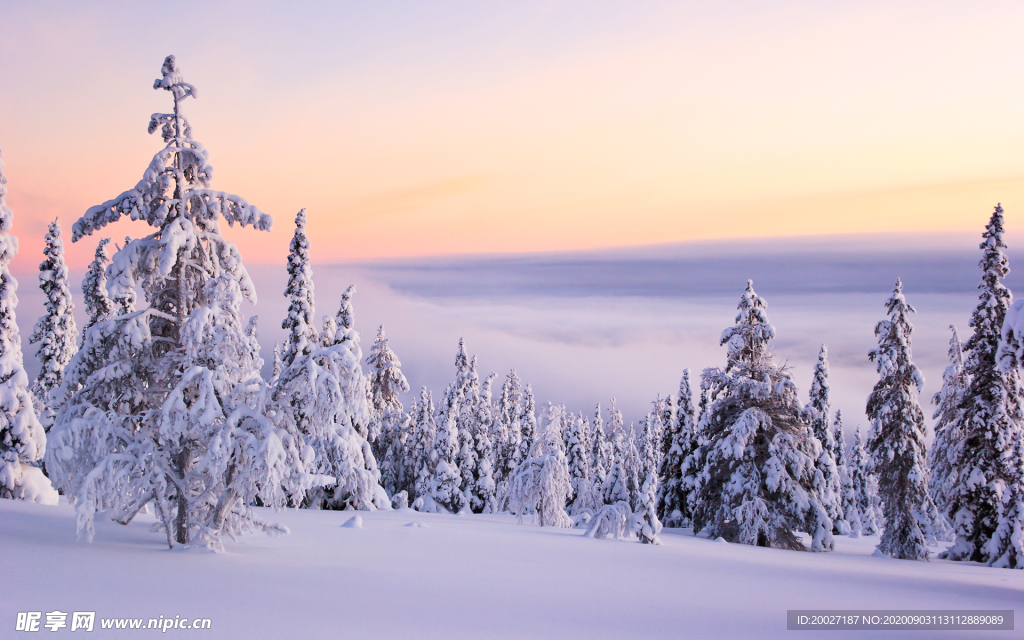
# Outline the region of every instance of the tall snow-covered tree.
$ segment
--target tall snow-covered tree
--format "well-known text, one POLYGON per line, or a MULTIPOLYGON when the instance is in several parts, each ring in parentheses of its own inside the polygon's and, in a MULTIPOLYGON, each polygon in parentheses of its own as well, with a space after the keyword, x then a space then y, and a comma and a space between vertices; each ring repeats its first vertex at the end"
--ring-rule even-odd
MULTIPOLYGON (((567 462, 569 466, 570 480, 572 491, 569 498, 574 504, 579 496, 584 493, 591 494, 589 486, 590 481, 589 450, 589 423, 580 415, 578 416, 570 416, 566 452, 567 462)), ((576 513, 578 508, 574 507, 571 512, 576 513)), ((579 508, 583 508, 582 503, 579 508)))
POLYGON ((267 382, 272 386, 274 386, 279 378, 283 370, 283 363, 281 358, 282 348, 282 342, 275 342, 272 358, 272 368, 271 379, 267 382))
POLYGON ((461 490, 462 479, 457 460, 459 449, 458 414, 461 400, 459 391, 455 384, 449 384, 437 409, 437 430, 433 447, 436 454, 434 470, 432 475, 431 494, 434 503, 449 512, 459 512, 464 506, 464 495, 461 490))
POLYGON ((311 493, 311 502, 323 508, 372 510, 390 508, 390 501, 380 482, 380 473, 369 440, 371 429, 370 397, 368 380, 361 368, 362 354, 359 335, 354 326, 352 296, 356 291, 351 285, 343 294, 337 316, 325 322, 326 330, 321 333, 319 345, 315 344, 308 354, 298 355, 279 377, 275 390, 275 397, 286 399, 285 406, 300 424, 306 441, 316 451, 316 468, 318 473, 335 479, 336 483, 311 493))
POLYGON ((639 436, 632 422, 626 431, 623 440, 621 472, 621 478, 628 494, 630 507, 634 512, 638 510, 643 497, 643 486, 645 469, 646 465, 641 451, 642 441, 642 432, 639 436))
POLYGON ((18 238, 10 234, 13 223, 13 213, 6 203, 7 179, 3 171, 4 163, 0 153, 0 497, 49 504, 57 504, 57 493, 37 465, 44 455, 47 443, 45 431, 38 418, 29 389, 29 379, 24 369, 20 335, 15 316, 17 282, 9 270, 9 264, 18 251, 18 238))
POLYGON ((829 373, 826 345, 822 344, 819 351, 818 358, 814 368, 812 384, 809 393, 809 403, 806 409, 815 436, 822 445, 822 453, 815 462, 816 468, 822 473, 822 482, 819 488, 820 498, 833 522, 833 533, 842 534, 849 533, 848 525, 843 518, 841 506, 841 481, 836 462, 836 444, 830 428, 830 403, 828 377, 829 373))
POLYGON ((851 450, 848 468, 850 479, 848 490, 847 507, 845 514, 851 527, 851 537, 858 537, 862 535, 873 535, 877 533, 879 528, 876 516, 874 488, 875 483, 871 481, 870 468, 870 461, 863 446, 859 427, 855 432, 855 437, 851 450))
POLYGON ((400 394, 408 392, 410 387, 401 369, 401 363, 388 344, 382 324, 366 361, 369 371, 369 387, 371 419, 380 425, 372 430, 381 434, 375 445, 374 455, 378 460, 382 475, 382 482, 389 495, 405 490, 410 490, 411 478, 406 478, 405 454, 404 449, 408 436, 407 429, 410 425, 400 399, 400 394))
POLYGON ((835 460, 841 476, 844 474, 847 464, 846 444, 841 411, 837 409, 832 429, 833 438, 835 443, 835 460))
POLYGON ((415 420, 413 430, 412 443, 409 448, 410 454, 408 458, 413 477, 414 498, 413 509, 430 512, 435 511, 433 497, 434 472, 437 462, 437 453, 435 447, 437 430, 434 418, 435 409, 432 396, 426 387, 421 387, 419 401, 414 405, 415 420))
POLYGON ((960 428, 960 408, 964 393, 968 385, 968 378, 963 366, 962 346, 955 327, 951 325, 950 329, 952 333, 948 353, 950 362, 943 374, 943 386, 932 398, 932 402, 936 407, 933 417, 936 421, 934 429, 935 435, 929 455, 930 476, 929 489, 938 508, 944 513, 948 513, 950 499, 949 494, 954 493, 959 482, 956 474, 952 466, 961 454, 960 450, 965 444, 960 428))
POLYGON ((689 369, 685 369, 680 384, 678 400, 676 405, 675 418, 670 429, 666 430, 663 447, 668 446, 662 461, 659 473, 657 504, 657 514, 660 520, 668 526, 676 527, 687 526, 692 517, 689 501, 691 483, 687 480, 683 465, 698 445, 694 428, 694 414, 689 376, 689 369))
POLYGON ((880 552, 901 559, 928 559, 927 538, 933 534, 937 513, 927 488, 928 471, 925 444, 926 429, 924 416, 918 401, 918 394, 925 383, 923 377, 912 360, 911 345, 912 326, 909 321, 909 314, 914 312, 902 293, 902 282, 898 279, 893 293, 886 303, 889 318, 878 323, 875 328, 879 348, 870 351, 869 358, 875 363, 880 378, 867 400, 867 414, 872 423, 867 445, 871 458, 872 469, 878 478, 879 492, 883 505, 884 529, 878 548, 880 552))
POLYGON ((661 545, 661 542, 657 535, 662 530, 662 524, 658 518, 656 513, 657 495, 658 491, 657 487, 658 483, 656 472, 651 471, 647 476, 643 484, 638 505, 634 512, 635 523, 634 527, 641 542, 645 544, 661 545))
POLYGON ((630 507, 630 497, 626 458, 627 454, 626 450, 627 446, 625 435, 620 427, 609 432, 611 454, 609 461, 609 469, 602 484, 602 496, 604 504, 612 505, 622 501, 630 507))
POLYGON ((516 423, 519 427, 519 441, 515 459, 516 467, 528 458, 532 449, 537 428, 536 409, 534 396, 531 385, 527 384, 523 389, 522 398, 517 408, 517 414, 516 423))
MULTIPOLYGON (((994 567, 1024 569, 1024 429, 1017 429, 1015 433, 1005 434, 1010 441, 1001 443, 1003 454, 998 461, 999 475, 1006 479, 1006 484, 1001 489, 997 526, 991 537, 983 547, 987 564, 994 567)), ((1017 301, 1008 311, 1002 328, 1000 345, 996 354, 999 370, 1014 382, 1020 374, 1020 369, 1024 363, 1024 301, 1017 301)))
POLYGON ((693 529, 734 542, 762 546, 774 546, 800 550, 804 548, 795 531, 810 532, 812 551, 832 549, 832 522, 820 498, 815 463, 822 451, 797 397, 797 390, 784 366, 775 363, 769 344, 775 334, 766 314, 767 303, 754 290, 750 280, 738 306, 737 324, 724 330, 720 342, 728 348, 726 369, 706 369, 702 375, 701 391, 700 444, 693 457, 703 462, 695 480, 693 529))
POLYGON ((170 545, 203 541, 216 547, 223 532, 232 534, 254 526, 273 532, 281 530, 262 522, 249 506, 258 500, 266 505, 284 505, 299 499, 314 481, 298 430, 268 400, 254 331, 243 327, 240 302, 256 296, 236 246, 220 236, 218 220, 269 231, 272 219, 239 197, 209 188, 212 171, 205 148, 192 138, 191 127, 180 111, 181 101, 196 94, 193 86, 185 82, 173 56, 168 56, 153 87, 172 93, 174 113, 152 115, 149 132, 160 130, 166 146, 156 154, 137 186, 89 210, 72 226, 74 242, 125 216, 148 223, 156 230, 119 248, 107 273, 109 294, 122 308, 121 314, 93 326, 66 372, 60 391, 69 399, 57 414, 46 462, 48 470, 76 500, 80 532, 92 538, 94 512, 109 507, 114 519, 125 522, 151 502, 170 545), (148 307, 133 312, 136 286, 144 292, 148 307))
POLYGON ((107 247, 111 238, 102 238, 98 243, 93 260, 89 265, 82 285, 83 297, 88 318, 80 336, 79 347, 84 343, 86 335, 90 328, 99 322, 105 321, 111 318, 115 312, 115 307, 107 292, 106 268, 111 259, 107 247))
POLYGON ((306 209, 301 209, 295 217, 295 230, 289 248, 287 269, 289 274, 288 283, 284 294, 289 300, 286 318, 282 321, 282 327, 287 333, 281 358, 283 368, 290 366, 298 356, 305 356, 318 346, 318 338, 314 318, 314 285, 309 252, 310 244, 306 235, 306 209))
POLYGON ((495 412, 495 416, 491 438, 495 454, 494 476, 498 497, 503 493, 506 482, 515 468, 521 431, 519 424, 519 407, 522 401, 521 381, 513 368, 504 381, 495 412))
POLYGON ((611 445, 605 431, 600 402, 595 407, 594 419, 591 425, 591 460, 590 464, 592 477, 596 487, 602 487, 610 467, 611 459, 611 445))
POLYGON ((661 459, 660 450, 660 442, 662 430, 662 412, 664 408, 664 402, 659 396, 654 403, 654 410, 647 415, 641 424, 636 440, 637 447, 640 460, 640 482, 643 483, 649 473, 658 473, 661 459))
POLYGON ((851 476, 848 461, 848 457, 841 410, 836 410, 832 432, 836 446, 836 464, 840 480, 840 507, 845 525, 845 534, 852 534, 852 528, 847 514, 853 507, 853 493, 851 489, 851 476))
POLYGON ((574 436, 570 442, 570 456, 575 458, 576 468, 570 467, 573 478, 573 496, 570 512, 574 517, 586 513, 594 514, 603 504, 603 499, 600 482, 596 479, 590 466, 591 440, 590 424, 587 418, 580 411, 575 417, 574 436))
POLYGON ((480 379, 476 368, 477 360, 475 356, 467 361, 463 343, 460 339, 460 351, 456 360, 458 374, 454 385, 460 390, 457 414, 458 444, 458 451, 456 455, 456 463, 459 469, 461 478, 461 490, 465 496, 464 504, 470 506, 470 494, 475 483, 475 473, 478 463, 475 435, 479 428, 476 422, 480 397, 480 379))
POLYGON ((521 522, 524 515, 532 514, 540 526, 571 527, 573 522, 564 508, 571 491, 571 485, 568 464, 562 450, 561 437, 554 425, 560 418, 556 406, 553 411, 548 413, 545 427, 534 441, 527 459, 518 465, 502 500, 504 508, 518 516, 521 522))
POLYGON ((45 312, 38 320, 29 341, 33 344, 39 344, 36 354, 40 364, 40 371, 31 388, 40 421, 46 431, 52 426, 56 414, 55 399, 51 399, 51 391, 60 385, 65 367, 77 351, 77 328, 73 313, 74 307, 71 290, 68 281, 68 271, 64 258, 64 247, 58 219, 49 225, 45 239, 44 254, 46 258, 40 265, 40 287, 46 297, 45 312))
MULTIPOLYGON (((979 304, 968 322, 975 332, 963 347, 963 372, 967 385, 963 391, 953 424, 944 425, 944 433, 939 446, 944 448, 949 474, 939 494, 954 528, 956 539, 948 551, 948 559, 989 562, 993 559, 988 544, 998 528, 1004 493, 1019 481, 1014 466, 1016 440, 1024 427, 1024 413, 1019 368, 1011 361, 1008 366, 1000 366, 997 353, 1004 328, 1012 329, 1014 324, 1005 322, 1012 295, 1002 281, 1009 272, 1003 239, 1003 209, 997 205, 983 234, 979 304), (954 442, 953 447, 946 446, 946 442, 954 442)), ((1019 340, 1021 336, 1008 334, 1009 342, 1019 340)), ((1008 348, 1006 354, 1011 355, 1015 349, 1008 348)))
POLYGON ((468 470, 472 483, 467 486, 466 495, 470 508, 477 513, 494 513, 497 509, 496 485, 493 476, 494 448, 491 441, 492 424, 494 420, 492 398, 492 387, 495 374, 491 372, 481 385, 471 409, 470 426, 475 449, 473 457, 476 466, 468 470))

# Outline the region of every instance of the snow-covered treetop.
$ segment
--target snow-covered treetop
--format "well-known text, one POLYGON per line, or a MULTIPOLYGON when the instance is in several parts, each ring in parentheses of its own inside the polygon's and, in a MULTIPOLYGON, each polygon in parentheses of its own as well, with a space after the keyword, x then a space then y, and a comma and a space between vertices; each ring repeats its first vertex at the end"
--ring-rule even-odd
POLYGON ((919 392, 924 387, 924 377, 912 361, 911 346, 911 335, 913 327, 909 320, 909 314, 916 311, 906 300, 902 292, 902 281, 897 277, 893 293, 886 303, 889 319, 878 322, 875 329, 875 334, 878 338, 879 348, 869 351, 869 359, 876 363, 876 369, 881 377, 909 375, 916 385, 919 392))
POLYGON ((736 317, 734 326, 726 328, 721 335, 720 344, 728 344, 728 351, 726 372, 730 371, 741 363, 751 364, 759 361, 766 355, 769 341, 774 338, 774 328, 769 322, 766 312, 767 302, 754 291, 752 280, 748 280, 746 288, 737 307, 739 311, 736 317))
POLYGON ((612 438, 619 436, 625 435, 625 428, 623 415, 616 405, 616 398, 610 398, 610 406, 608 410, 609 414, 609 419, 606 431, 607 437, 612 438))
POLYGON ((822 344, 819 351, 818 359, 815 365, 812 384, 809 392, 810 404, 816 412, 822 415, 826 414, 829 409, 829 392, 828 377, 829 371, 827 359, 827 346, 822 344))
POLYGON ((40 287, 46 296, 45 313, 39 318, 29 339, 30 343, 39 343, 37 354, 41 366, 39 374, 32 390, 38 401, 45 404, 50 390, 60 385, 63 375, 63 369, 77 351, 76 340, 78 333, 73 313, 74 307, 71 290, 68 280, 68 269, 64 259, 64 247, 58 218, 49 225, 45 238, 44 254, 46 258, 40 265, 40 287))
POLYGON ((1006 246, 1002 239, 1003 231, 1003 209, 998 203, 982 236, 982 242, 979 246, 984 253, 979 265, 983 272, 982 281, 979 285, 979 303, 968 324, 974 329, 974 333, 964 346, 967 356, 966 368, 971 374, 980 369, 990 369, 998 347, 1007 310, 1011 306, 1012 294, 1001 282, 1009 272, 1008 260, 1004 252, 1006 246))
POLYGON ((355 285, 351 285, 342 293, 340 307, 336 319, 339 330, 351 330, 354 326, 354 316, 353 307, 351 301, 353 296, 356 292, 355 285))
POLYGON ((955 326, 950 324, 951 335, 948 352, 949 364, 943 374, 943 387, 933 396, 932 401, 937 407, 933 418, 940 419, 940 415, 953 416, 957 410, 962 392, 967 386, 967 378, 963 368, 962 346, 955 326))
POLYGON ((464 394, 470 382, 470 372, 472 368, 466 351, 464 338, 460 337, 455 363, 457 374, 456 376, 455 387, 464 394))
POLYGON ((170 91, 174 98, 176 108, 178 103, 188 96, 198 97, 196 89, 192 84, 185 83, 176 63, 175 55, 171 55, 166 57, 163 65, 161 69, 162 77, 154 81, 153 89, 164 89, 170 91))
POLYGON ((296 357, 305 355, 318 346, 318 337, 314 322, 314 285, 309 253, 309 242, 305 232, 306 222, 305 208, 298 212, 295 221, 296 228, 290 243, 287 268, 289 275, 285 296, 289 298, 288 314, 282 323, 282 328, 289 330, 281 356, 284 367, 290 366, 296 357))
POLYGON ((102 238, 98 244, 94 256, 94 260, 90 263, 82 286, 85 305, 88 316, 88 320, 82 330, 81 336, 83 341, 89 329, 98 322, 106 320, 114 314, 114 304, 107 294, 105 269, 110 260, 110 256, 107 247, 111 240, 110 238, 102 238))
MULTIPOLYGON (((161 78, 155 81, 154 88, 168 90, 174 98, 174 113, 153 113, 149 126, 150 134, 159 128, 167 146, 155 155, 140 181, 135 187, 104 203, 90 208, 73 227, 73 242, 125 216, 135 220, 144 220, 152 226, 165 229, 175 224, 184 227, 194 226, 204 230, 216 227, 216 219, 219 214, 231 225, 238 223, 243 226, 251 225, 260 230, 271 230, 272 218, 237 196, 209 189, 213 167, 207 161, 208 153, 202 145, 191 138, 191 127, 180 111, 180 101, 197 95, 195 87, 185 82, 173 56, 168 56, 164 61, 161 78)), ((176 253, 178 246, 168 241, 169 247, 176 253)))
POLYGON ((401 369, 401 364, 396 355, 389 347, 383 325, 380 325, 375 342, 366 361, 371 370, 371 393, 374 407, 378 409, 395 409, 401 412, 402 406, 398 394, 410 391, 410 387, 401 369))

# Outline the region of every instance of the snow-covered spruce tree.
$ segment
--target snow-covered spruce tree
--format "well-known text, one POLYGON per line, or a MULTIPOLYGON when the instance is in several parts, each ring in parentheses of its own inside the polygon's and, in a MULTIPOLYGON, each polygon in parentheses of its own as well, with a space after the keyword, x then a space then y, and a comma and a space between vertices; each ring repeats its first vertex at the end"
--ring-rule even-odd
POLYGON ((667 432, 674 430, 676 417, 676 409, 671 394, 661 401, 660 410, 659 440, 658 444, 659 468, 661 460, 670 446, 670 438, 666 437, 667 432))
MULTIPOLYGON (((602 483, 595 478, 593 470, 588 468, 588 476, 586 482, 578 485, 576 491, 573 501, 571 513, 574 517, 583 515, 587 513, 594 514, 603 504, 602 483)), ((589 425, 587 420, 580 411, 578 418, 583 422, 583 426, 589 431, 589 425)))
POLYGON ((948 513, 949 501, 948 495, 954 492, 959 480, 952 466, 961 454, 959 450, 965 445, 960 429, 960 407, 964 393, 968 385, 968 378, 963 368, 962 345, 954 326, 950 324, 951 336, 948 353, 950 362, 943 374, 943 386, 932 398, 932 403, 937 406, 932 418, 936 420, 934 429, 935 435, 929 455, 930 478, 929 489, 936 505, 942 513, 948 513))
POLYGON ((535 521, 541 526, 571 527, 573 522, 564 508, 571 491, 571 484, 568 465, 562 449, 561 438, 555 426, 560 418, 558 408, 553 406, 547 417, 545 427, 534 441, 529 455, 525 461, 518 465, 502 500, 503 508, 518 516, 521 523, 524 515, 533 514, 535 521))
POLYGON ((282 342, 275 342, 273 353, 272 370, 271 378, 268 382, 271 386, 275 386, 283 370, 283 364, 281 356, 282 352, 282 342))
POLYGON ((306 209, 301 209, 295 217, 295 230, 289 248, 287 262, 288 282, 284 295, 290 300, 286 315, 281 327, 287 331, 283 351, 281 355, 282 369, 291 366, 297 357, 307 355, 320 344, 314 319, 314 285, 309 253, 310 244, 306 235, 306 209))
POLYGON ((611 537, 617 541, 635 533, 643 544, 661 545, 661 541, 656 535, 661 531, 662 526, 655 512, 655 505, 657 498, 657 476, 652 472, 645 480, 637 509, 632 509, 626 500, 620 500, 612 504, 606 504, 600 507, 589 521, 585 536, 599 539, 611 537))
POLYGON ((873 472, 877 475, 884 516, 883 532, 878 548, 881 553, 902 559, 928 559, 926 541, 933 532, 934 522, 931 516, 934 506, 927 489, 928 472, 924 440, 926 432, 925 419, 918 401, 918 394, 925 383, 923 377, 912 361, 911 342, 912 326, 909 321, 909 314, 914 312, 902 293, 902 282, 898 279, 893 293, 886 303, 889 318, 878 323, 875 328, 879 346, 868 354, 875 364, 880 377, 868 399, 866 412, 872 424, 867 444, 873 472))
MULTIPOLYGON (((661 470, 675 440, 679 427, 674 406, 673 405, 671 395, 662 402, 661 421, 661 427, 658 444, 658 458, 659 462, 657 471, 660 479, 661 470)), ((659 496, 661 492, 659 488, 659 496)))
POLYGON ((836 461, 836 445, 830 427, 829 421, 830 400, 829 395, 827 349, 826 345, 822 344, 819 351, 818 358, 814 368, 812 384, 809 393, 809 402, 806 409, 815 436, 822 445, 822 453, 815 462, 816 468, 822 473, 823 481, 818 488, 820 499, 825 506, 833 525, 833 534, 849 534, 848 524, 844 521, 841 506, 841 480, 836 461))
POLYGON ((594 419, 590 427, 590 438, 591 442, 590 463, 591 474, 595 487, 600 489, 603 485, 609 466, 607 459, 608 439, 605 432, 600 402, 595 407, 594 419))
POLYGON ((797 399, 797 390, 785 368, 775 363, 769 344, 775 332, 766 315, 766 304, 749 281, 738 306, 736 324, 722 332, 721 344, 728 346, 726 369, 706 369, 702 375, 702 413, 699 426, 701 440, 695 458, 704 462, 695 479, 693 524, 695 531, 739 543, 801 550, 805 548, 794 532, 809 531, 812 551, 830 550, 833 545, 831 520, 817 490, 822 480, 814 465, 822 450, 797 399))
POLYGON ((661 461, 659 445, 662 430, 661 413, 665 402, 659 398, 655 402, 655 410, 647 415, 641 424, 641 428, 636 440, 639 458, 639 477, 641 483, 645 481, 648 474, 652 473, 657 474, 661 461))
POLYGON ((412 442, 409 448, 409 463, 413 477, 413 500, 412 507, 420 511, 435 512, 437 508, 433 498, 434 472, 437 462, 437 454, 434 447, 437 431, 434 415, 434 406, 432 396, 426 387, 422 387, 418 402, 413 406, 415 418, 413 429, 412 442))
POLYGON ((382 324, 366 361, 370 370, 369 385, 371 420, 380 423, 375 430, 380 433, 374 453, 379 462, 384 487, 390 496, 403 490, 411 492, 413 479, 406 475, 405 455, 404 451, 409 434, 406 429, 411 426, 399 396, 409 391, 410 387, 401 369, 401 363, 388 344, 382 324))
MULTIPOLYGON (((1006 479, 1006 485, 1002 487, 996 529, 983 548, 987 564, 994 567, 1024 569, 1024 429, 1017 429, 1014 433, 1006 434, 1010 441, 1001 443, 1003 454, 997 462, 999 475, 1006 479)), ((997 353, 998 368, 1019 389, 1020 368, 1024 363, 1024 301, 1017 301, 1007 312, 1001 332, 1001 340, 997 353)))
POLYGON ((454 384, 460 391, 460 395, 457 416, 458 442, 458 451, 456 455, 456 464, 459 468, 461 479, 460 489, 464 496, 463 504, 471 509, 470 494, 475 483, 475 473, 478 463, 475 435, 479 428, 476 422, 480 391, 480 379, 476 368, 477 360, 475 356, 460 368, 460 361, 466 363, 466 356, 462 341, 460 339, 460 351, 457 361, 458 374, 454 384))
MULTIPOLYGON (((1004 491, 1018 481, 1012 464, 1006 463, 1014 457, 1015 440, 1024 428, 1020 374, 1017 366, 999 366, 997 353, 1004 326, 1013 329, 1015 322, 1005 323, 1012 293, 1001 282, 1009 272, 1003 239, 1003 209, 997 205, 983 234, 981 268, 983 273, 978 304, 969 322, 975 332, 963 347, 963 372, 967 383, 958 406, 954 425, 945 425, 941 447, 947 450, 948 474, 940 493, 953 526, 956 539, 948 551, 948 559, 990 562, 992 558, 986 547, 999 525, 1000 512, 1004 491), (951 451, 944 442, 956 442, 951 451)), ((1020 335, 1008 336, 1012 340, 1020 340, 1020 335)))
POLYGON ((464 495, 460 489, 462 480, 457 461, 459 449, 458 415, 461 398, 458 390, 454 384, 449 384, 442 400, 437 409, 436 423, 437 429, 433 447, 436 455, 430 490, 433 501, 441 508, 454 513, 460 512, 464 505, 464 495))
POLYGON ((296 354, 292 363, 283 370, 274 389, 274 397, 289 416, 299 427, 305 441, 315 452, 315 469, 318 474, 334 478, 335 484, 311 490, 306 505, 329 509, 356 509, 361 510, 390 509, 390 500, 380 483, 380 474, 368 438, 371 420, 367 377, 363 374, 359 334, 354 327, 351 299, 356 289, 351 285, 343 294, 338 313, 334 319, 328 318, 318 344, 314 342, 308 354, 296 354))
POLYGON ((547 415, 556 417, 558 419, 550 420, 548 427, 556 434, 558 445, 565 454, 567 447, 567 440, 566 442, 568 428, 567 413, 564 403, 556 406, 549 402, 548 405, 547 415))
POLYGON ((493 474, 496 485, 496 492, 498 496, 502 495, 507 481, 515 467, 520 437, 519 414, 519 406, 522 401, 521 381, 513 368, 505 379, 495 410, 495 418, 492 424, 491 440, 494 448, 495 460, 493 474))
POLYGON ((645 544, 661 545, 661 542, 657 535, 662 530, 662 524, 656 514, 658 476, 652 471, 647 475, 642 488, 639 503, 634 513, 634 528, 641 542, 645 544))
POLYGON ((685 369, 681 381, 674 419, 671 427, 666 433, 663 446, 668 445, 660 467, 657 503, 657 515, 667 526, 676 527, 689 526, 691 519, 691 510, 688 500, 692 483, 687 481, 683 465, 696 448, 697 442, 694 430, 694 414, 692 402, 692 393, 689 380, 689 369, 685 369))
POLYGON ((835 462, 841 478, 844 476, 847 463, 846 444, 841 413, 841 411, 837 409, 832 429, 833 439, 835 443, 835 462))
POLYGON ((37 465, 44 455, 47 442, 46 434, 37 416, 23 363, 20 335, 15 316, 17 282, 10 272, 8 266, 18 250, 18 239, 10 233, 13 222, 13 211, 6 205, 7 180, 3 171, 4 163, 0 153, 0 497, 49 504, 57 504, 57 493, 37 465))
POLYGON ((619 501, 624 501, 631 506, 630 501, 629 480, 627 470, 628 442, 631 432, 627 433, 622 414, 616 405, 616 399, 612 397, 610 406, 608 410, 609 418, 606 428, 606 435, 608 442, 606 463, 608 469, 601 487, 604 504, 614 504, 619 501))
POLYGON ((269 231, 272 219, 240 197, 209 189, 212 171, 204 148, 192 138, 191 128, 180 112, 180 103, 196 91, 184 81, 173 56, 167 58, 153 88, 170 91, 174 101, 174 113, 152 115, 149 132, 160 130, 166 146, 156 154, 137 186, 90 210, 73 226, 73 242, 125 216, 148 223, 156 231, 120 247, 107 271, 109 294, 121 308, 119 315, 93 325, 67 371, 60 390, 68 399, 57 415, 45 464, 75 500, 80 534, 92 538, 94 512, 109 507, 115 520, 126 522, 151 502, 170 545, 203 541, 216 547, 223 533, 233 534, 254 526, 273 532, 283 529, 260 522, 249 506, 257 500, 268 506, 298 501, 314 480, 307 471, 311 462, 295 426, 269 401, 253 327, 244 328, 240 307, 242 299, 255 300, 255 292, 235 246, 220 235, 218 220, 269 231), (134 312, 135 287, 143 290, 148 306, 134 312))
POLYGON ((847 526, 846 534, 855 537, 850 519, 847 515, 855 510, 855 495, 852 490, 850 466, 849 465, 841 411, 837 409, 832 431, 836 446, 836 463, 840 479, 840 505, 844 520, 847 526))
MULTIPOLYGON (((983 549, 988 556, 987 565, 999 568, 1024 569, 1024 468, 1018 465, 1019 480, 1005 488, 1000 508, 998 524, 994 533, 983 549)), ((1018 460, 1024 458, 1024 447, 1021 443, 1022 438, 1018 437, 1017 451, 1013 456, 1018 460)))
POLYGON ((527 384, 523 391, 521 401, 518 405, 516 423, 519 427, 519 440, 514 461, 517 467, 528 458, 532 449, 537 426, 535 400, 531 385, 527 384))
POLYGON ((102 238, 98 243, 93 260, 88 267, 82 286, 83 297, 88 318, 80 336, 79 347, 84 343, 86 335, 90 328, 96 324, 110 319, 115 314, 115 307, 107 292, 107 280, 105 271, 110 259, 107 247, 111 238, 102 238))
POLYGON ((631 422, 623 440, 622 477, 629 495, 629 503, 632 510, 637 511, 642 499, 645 463, 641 451, 641 435, 631 422))
POLYGON ((494 449, 490 439, 493 420, 492 387, 495 374, 491 373, 483 382, 472 406, 471 433, 475 449, 473 458, 475 465, 469 472, 473 482, 467 486, 466 495, 470 508, 476 513, 494 513, 497 509, 496 485, 493 478, 493 469, 494 449))
POLYGON ((630 500, 628 463, 627 459, 628 453, 627 437, 621 428, 610 433, 612 455, 610 459, 609 470, 602 485, 602 496, 604 504, 609 505, 622 502, 631 508, 630 500))
POLYGON ((52 425, 57 411, 50 396, 52 390, 60 385, 65 367, 77 351, 77 328, 73 314, 72 292, 68 282, 68 271, 64 258, 64 247, 58 219, 49 225, 45 239, 44 254, 46 258, 39 266, 40 287, 46 297, 45 312, 38 320, 29 341, 32 344, 40 343, 36 354, 40 364, 40 371, 31 388, 40 422, 47 432, 52 425))
POLYGON ((568 444, 566 454, 570 472, 571 492, 570 498, 571 503, 570 513, 574 516, 589 512, 591 515, 603 502, 594 487, 590 469, 590 445, 589 422, 581 413, 570 418, 568 434, 568 444))
POLYGON ((873 484, 870 480, 869 460, 862 443, 859 427, 855 432, 855 438, 851 450, 848 468, 850 479, 848 490, 846 515, 851 528, 850 537, 858 537, 862 535, 873 535, 877 533, 879 528, 875 515, 874 498, 872 491, 873 484))

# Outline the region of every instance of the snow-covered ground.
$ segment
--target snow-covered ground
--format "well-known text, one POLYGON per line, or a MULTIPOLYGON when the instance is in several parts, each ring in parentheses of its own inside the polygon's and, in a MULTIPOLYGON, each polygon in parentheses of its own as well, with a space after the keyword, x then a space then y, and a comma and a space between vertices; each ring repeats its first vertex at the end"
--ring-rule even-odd
MULTIPOLYGON (((786 630, 786 609, 1018 609, 1024 601, 1024 573, 967 563, 903 561, 871 556, 878 538, 837 538, 836 552, 813 554, 722 543, 693 537, 688 531, 663 531, 661 547, 585 538, 580 529, 541 528, 508 516, 423 514, 411 511, 360 512, 363 528, 342 527, 355 513, 293 510, 265 515, 290 527, 292 534, 272 539, 261 534, 245 535, 219 554, 197 549, 167 550, 162 534, 151 532, 152 516, 140 516, 128 527, 100 521, 92 544, 75 541, 73 509, 66 505, 50 507, 0 499, 0 569, 9 587, 0 601, 0 637, 22 637, 14 631, 18 611, 96 611, 97 619, 92 637, 155 635, 157 631, 100 630, 100 618, 211 618, 211 630, 168 630, 167 636, 223 638, 647 638, 779 638, 828 636, 786 630)), ((927 632, 919 637, 1021 638, 1020 621, 1015 632, 927 632)), ((863 638, 906 637, 907 631, 851 632, 863 638)))

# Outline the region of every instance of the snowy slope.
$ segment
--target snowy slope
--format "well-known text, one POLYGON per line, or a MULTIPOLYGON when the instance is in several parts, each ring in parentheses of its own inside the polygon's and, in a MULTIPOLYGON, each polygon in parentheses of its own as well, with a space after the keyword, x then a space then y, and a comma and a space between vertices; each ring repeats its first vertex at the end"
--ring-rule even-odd
MULTIPOLYGON (((815 636, 786 631, 786 609, 1019 609, 1024 601, 1024 572, 992 569, 968 563, 898 561, 870 556, 878 538, 838 538, 836 553, 813 554, 733 545, 696 538, 683 531, 663 532, 663 547, 583 538, 581 531, 517 525, 514 516, 448 516, 405 511, 360 513, 364 528, 342 527, 352 512, 289 511, 266 515, 289 526, 292 533, 281 538, 247 535, 218 555, 202 550, 165 549, 162 535, 150 531, 152 516, 141 516, 128 527, 99 521, 93 544, 75 542, 73 509, 0 500, 0 569, 9 582, 18 584, 0 599, 0 637, 21 637, 13 631, 18 611, 97 611, 97 617, 211 617, 211 631, 169 630, 167 636, 223 638, 717 638, 784 638, 815 636)), ((1020 637, 1021 620, 1015 632, 928 632, 926 637, 1020 637)), ((131 637, 136 632, 98 629, 88 637, 131 637)), ((857 638, 906 637, 906 632, 861 632, 857 638)))

